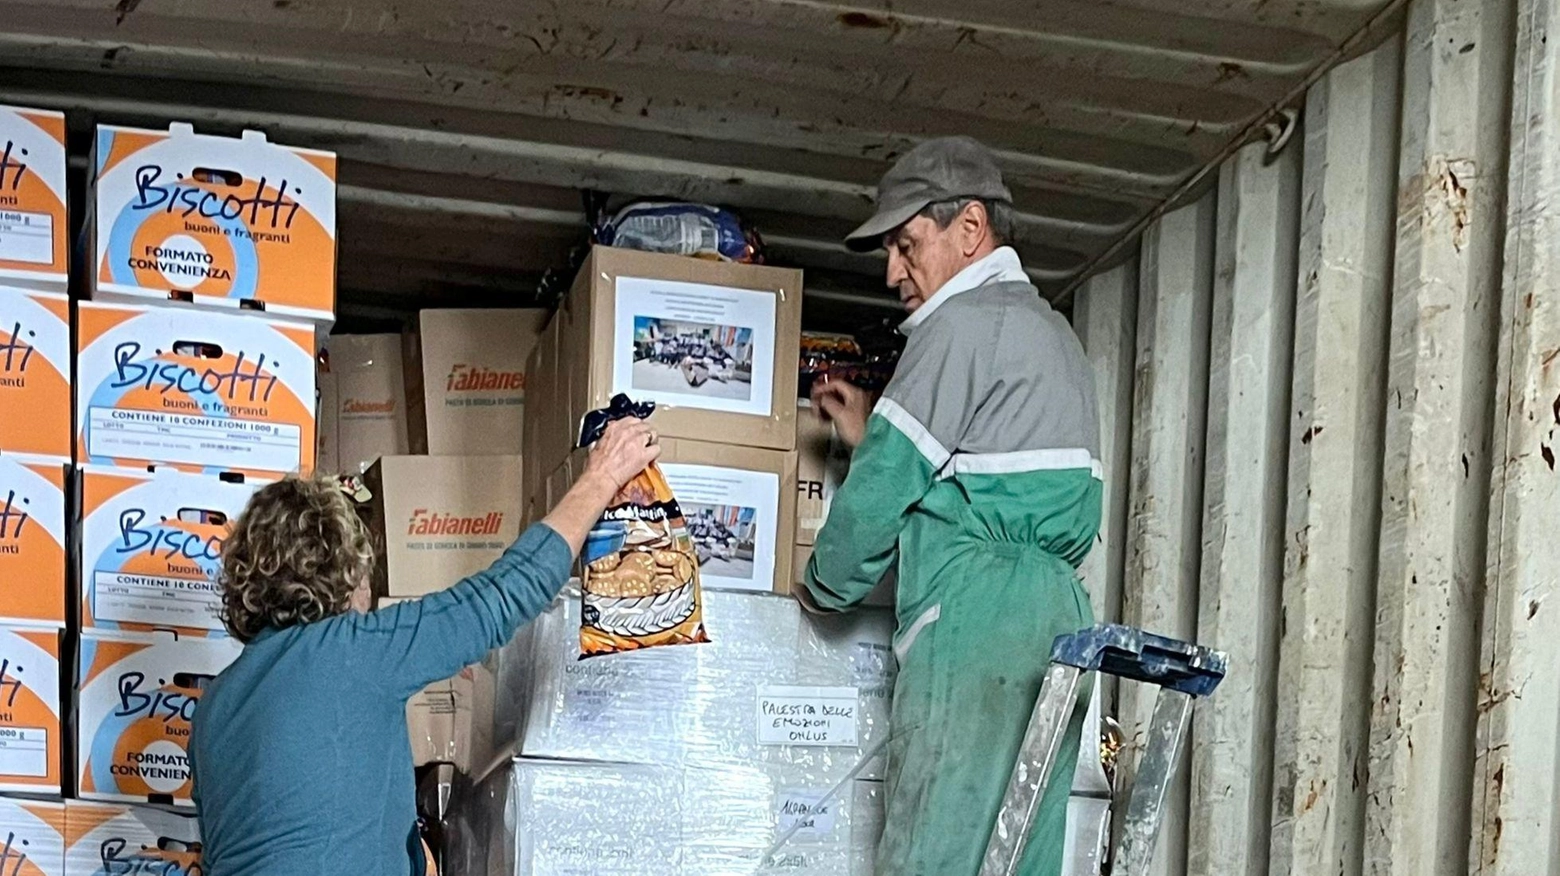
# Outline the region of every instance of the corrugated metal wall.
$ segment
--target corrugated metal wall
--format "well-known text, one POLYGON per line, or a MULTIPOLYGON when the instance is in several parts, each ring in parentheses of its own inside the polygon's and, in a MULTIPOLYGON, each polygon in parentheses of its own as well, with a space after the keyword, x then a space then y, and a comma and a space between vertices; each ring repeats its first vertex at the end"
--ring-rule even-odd
MULTIPOLYGON (((1103 543, 1084 569, 1099 615, 1227 648, 1233 668, 1220 693, 1200 707, 1154 871, 1169 876, 1216 874, 1560 874, 1560 601, 1560 499, 1554 467, 1560 410, 1560 48, 1560 0, 1415 0, 1401 38, 1332 72, 1309 93, 1302 130, 1276 158, 1255 144, 1222 169, 1216 192, 1162 219, 1144 235, 1138 259, 1091 280, 1079 293, 1073 317, 1099 376, 1108 497, 1103 543)), ((1107 691, 1132 741, 1140 737, 1152 704, 1140 689, 1107 691)))

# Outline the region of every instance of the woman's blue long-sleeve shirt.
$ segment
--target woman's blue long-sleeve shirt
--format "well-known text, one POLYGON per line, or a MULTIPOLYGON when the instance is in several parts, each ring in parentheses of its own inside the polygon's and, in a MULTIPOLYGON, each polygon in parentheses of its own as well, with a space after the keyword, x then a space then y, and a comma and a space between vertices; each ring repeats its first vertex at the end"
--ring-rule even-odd
POLYGON ((263 631, 211 685, 197 705, 189 749, 208 876, 354 876, 422 873, 423 855, 415 830, 414 773, 405 715, 406 700, 426 685, 453 675, 509 640, 517 629, 543 611, 565 584, 573 557, 563 538, 539 523, 528 529, 490 568, 438 593, 367 614, 349 613, 312 624, 263 631))

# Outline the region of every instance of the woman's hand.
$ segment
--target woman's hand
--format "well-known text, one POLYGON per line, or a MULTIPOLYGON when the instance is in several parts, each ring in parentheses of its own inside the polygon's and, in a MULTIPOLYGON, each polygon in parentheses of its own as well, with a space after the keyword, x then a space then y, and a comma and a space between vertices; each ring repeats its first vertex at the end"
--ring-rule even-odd
POLYGON ((574 484, 543 521, 562 536, 577 557, 589 532, 621 488, 655 461, 661 453, 657 434, 645 421, 629 418, 610 423, 591 450, 584 470, 574 484))
POLYGON ((813 384, 810 401, 824 419, 832 422, 842 442, 853 451, 864 439, 871 410, 871 399, 866 391, 844 380, 833 381, 826 378, 813 384))
POLYGON ((628 417, 609 424, 590 452, 581 478, 599 477, 609 484, 614 494, 660 456, 661 450, 656 433, 646 421, 628 417))

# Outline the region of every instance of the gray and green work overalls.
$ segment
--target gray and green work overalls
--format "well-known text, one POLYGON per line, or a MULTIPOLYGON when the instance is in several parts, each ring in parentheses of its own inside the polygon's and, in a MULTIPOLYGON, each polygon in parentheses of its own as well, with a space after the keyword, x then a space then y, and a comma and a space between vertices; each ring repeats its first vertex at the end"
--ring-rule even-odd
MULTIPOLYGON (((1098 535, 1102 493, 1093 374, 1069 325, 1024 280, 1013 281, 1011 269, 993 281, 960 292, 952 282, 907 321, 908 347, 837 492, 807 571, 804 601, 821 610, 842 610, 860 602, 897 560, 898 678, 893 703, 887 779, 887 814, 876 868, 879 876, 975 876, 1046 669, 1052 639, 1092 624, 1091 608, 1075 571, 1098 535)), ((1061 872, 1067 805, 1085 708, 1076 711, 1019 871, 1024 876, 1056 876, 1061 872)), ((1018 257, 998 250, 1015 267, 1018 257)))

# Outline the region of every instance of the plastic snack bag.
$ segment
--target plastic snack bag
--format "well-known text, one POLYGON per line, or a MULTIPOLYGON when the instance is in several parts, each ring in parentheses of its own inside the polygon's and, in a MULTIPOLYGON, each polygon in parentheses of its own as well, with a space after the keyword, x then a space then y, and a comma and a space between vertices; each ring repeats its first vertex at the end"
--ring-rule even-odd
MULTIPOLYGON (((623 487, 590 533, 581 554, 582 609, 579 659, 649 647, 709 642, 703 623, 698 559, 682 513, 659 467, 654 463, 623 487)), ((579 446, 586 448, 598 440, 609 423, 630 416, 647 419, 654 410, 653 403, 635 403, 622 394, 615 396, 609 408, 592 412, 585 417, 579 446)))

